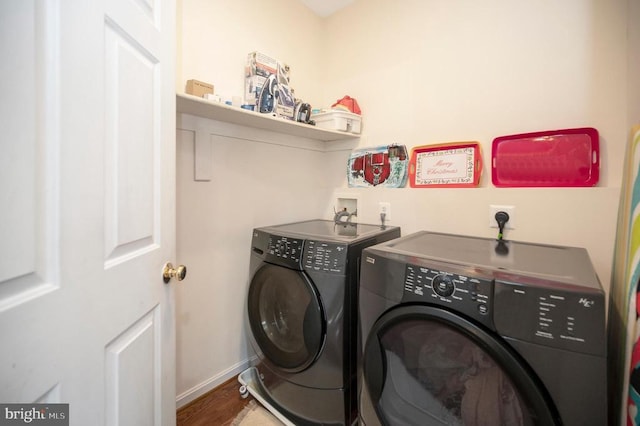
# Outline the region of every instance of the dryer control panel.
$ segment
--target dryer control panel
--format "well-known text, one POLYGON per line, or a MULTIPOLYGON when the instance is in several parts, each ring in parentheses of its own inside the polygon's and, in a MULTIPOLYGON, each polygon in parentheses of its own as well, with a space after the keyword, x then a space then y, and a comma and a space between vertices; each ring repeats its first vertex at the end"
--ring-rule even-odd
POLYGON ((469 276, 424 266, 406 264, 403 302, 415 301, 432 303, 449 307, 474 318, 486 325, 492 326, 491 314, 493 306, 492 299, 492 280, 469 276))
POLYGON ((311 271, 331 273, 344 274, 346 269, 347 257, 347 245, 329 242, 325 242, 312 240, 307 240, 304 249, 303 266, 304 268, 311 271))

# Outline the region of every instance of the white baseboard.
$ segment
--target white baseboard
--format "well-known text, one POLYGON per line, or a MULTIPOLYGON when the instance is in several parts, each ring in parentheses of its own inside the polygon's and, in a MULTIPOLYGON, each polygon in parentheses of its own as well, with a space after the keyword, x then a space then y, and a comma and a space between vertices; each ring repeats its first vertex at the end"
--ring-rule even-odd
MULTIPOLYGON (((176 396, 176 407, 180 408, 193 401, 199 397, 214 389, 231 378, 238 375, 245 370, 256 363, 257 357, 254 356, 235 365, 204 381, 190 389, 176 396)), ((237 387, 241 387, 239 383, 237 387)))

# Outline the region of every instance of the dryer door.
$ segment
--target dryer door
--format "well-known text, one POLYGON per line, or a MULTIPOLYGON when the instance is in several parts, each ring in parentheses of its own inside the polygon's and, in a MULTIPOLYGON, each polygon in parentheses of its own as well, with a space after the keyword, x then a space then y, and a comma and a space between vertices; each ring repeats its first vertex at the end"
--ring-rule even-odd
POLYGON ((316 288, 302 271, 298 271, 270 264, 264 264, 255 274, 250 284, 248 299, 248 315, 252 334, 264 357, 275 366, 287 372, 299 372, 310 366, 318 356, 324 344, 326 328, 324 311, 316 288))
POLYGON ((365 346, 363 369, 365 392, 369 399, 366 403, 375 408, 380 425, 501 425, 506 426, 559 425, 559 417, 550 399, 532 372, 521 359, 496 336, 462 317, 443 309, 431 306, 405 305, 385 313, 373 326, 365 346))

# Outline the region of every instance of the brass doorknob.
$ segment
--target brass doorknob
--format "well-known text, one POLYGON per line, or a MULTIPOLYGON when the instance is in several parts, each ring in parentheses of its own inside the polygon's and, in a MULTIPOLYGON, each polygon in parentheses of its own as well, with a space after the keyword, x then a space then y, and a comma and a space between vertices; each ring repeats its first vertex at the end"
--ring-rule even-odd
POLYGON ((184 265, 179 265, 175 269, 171 263, 166 263, 163 269, 163 279, 164 283, 168 283, 172 278, 176 278, 178 281, 182 281, 186 277, 187 269, 184 265))

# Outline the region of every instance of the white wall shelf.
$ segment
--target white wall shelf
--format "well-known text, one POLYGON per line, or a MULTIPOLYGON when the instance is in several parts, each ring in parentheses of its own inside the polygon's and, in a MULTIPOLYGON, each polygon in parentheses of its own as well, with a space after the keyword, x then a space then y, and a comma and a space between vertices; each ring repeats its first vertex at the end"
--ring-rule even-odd
POLYGON ((356 139, 360 136, 350 133, 323 129, 306 124, 281 119, 265 114, 250 111, 186 94, 176 94, 176 106, 177 112, 230 123, 311 139, 327 142, 341 140, 356 139))

